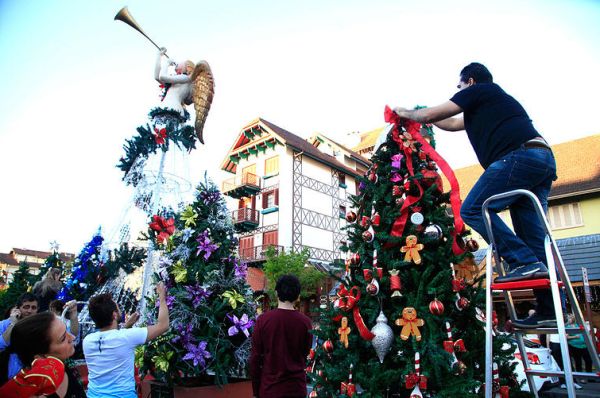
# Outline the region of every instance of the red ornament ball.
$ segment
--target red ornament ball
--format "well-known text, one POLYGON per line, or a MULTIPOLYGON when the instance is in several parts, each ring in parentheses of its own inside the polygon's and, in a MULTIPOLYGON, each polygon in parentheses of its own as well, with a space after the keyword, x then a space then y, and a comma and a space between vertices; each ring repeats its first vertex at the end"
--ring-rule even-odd
POLYGON ((475 252, 479 249, 479 245, 477 241, 473 239, 468 239, 465 244, 466 249, 471 252, 475 252))
POLYGON ((333 344, 331 340, 326 340, 322 345, 323 348, 325 352, 329 353, 333 352, 334 348, 333 344))
POLYGON ((350 257, 350 264, 353 265, 357 265, 360 263, 361 259, 360 254, 358 253, 352 253, 350 257))
POLYGON ((468 299, 464 297, 461 296, 460 298, 456 300, 455 304, 458 310, 462 311, 468 307, 470 303, 468 299))
POLYGON ((378 179, 378 177, 376 173, 374 172, 370 172, 368 176, 369 181, 371 181, 373 183, 377 183, 378 179))
POLYGON ((435 315, 439 316, 443 314, 445 309, 443 303, 436 298, 434 300, 429 303, 429 311, 434 315, 435 315))
POLYGON ((369 242, 373 241, 374 237, 373 233, 369 230, 362 232, 362 237, 365 242, 369 242))
POLYGON ((317 398, 318 396, 318 394, 316 390, 312 390, 310 394, 309 393, 309 398, 317 398))
POLYGON ((373 281, 366 286, 366 290, 369 295, 374 296, 378 294, 379 292, 379 287, 377 282, 373 281))
POLYGON ((353 211, 348 211, 350 212, 347 212, 345 217, 346 221, 351 223, 355 222, 357 218, 357 214, 353 211))

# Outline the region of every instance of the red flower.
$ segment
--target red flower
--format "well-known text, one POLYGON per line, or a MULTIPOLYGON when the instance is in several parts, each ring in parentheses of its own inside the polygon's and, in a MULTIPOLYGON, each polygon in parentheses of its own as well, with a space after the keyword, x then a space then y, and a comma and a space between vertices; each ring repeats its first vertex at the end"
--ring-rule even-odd
POLYGON ((155 126, 154 130, 155 134, 154 133, 154 137, 156 144, 161 145, 165 143, 165 140, 167 136, 166 132, 166 128, 158 129, 155 126))
POLYGON ((165 243, 168 238, 174 233, 175 229, 174 222, 174 218, 166 219, 157 215, 152 216, 153 222, 149 223, 149 227, 154 231, 158 232, 157 239, 158 243, 165 243))

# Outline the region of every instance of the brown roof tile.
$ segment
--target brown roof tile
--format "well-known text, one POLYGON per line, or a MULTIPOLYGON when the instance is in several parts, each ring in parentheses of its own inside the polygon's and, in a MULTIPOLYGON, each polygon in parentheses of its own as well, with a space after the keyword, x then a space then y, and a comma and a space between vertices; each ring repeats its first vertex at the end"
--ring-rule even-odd
POLYGON ((333 156, 323 153, 307 141, 298 136, 263 119, 259 119, 261 123, 262 123, 283 139, 287 145, 302 152, 307 156, 326 164, 347 174, 355 176, 359 176, 361 174, 355 170, 348 167, 337 160, 333 156))
POLYGON ((18 265, 18 262, 14 256, 9 253, 0 253, 0 263, 6 264, 9 265, 18 265))
MULTIPOLYGON (((35 257, 44 259, 48 257, 53 253, 50 252, 33 250, 27 249, 13 248, 13 252, 20 255, 27 256, 35 257)), ((59 253, 59 256, 62 261, 72 261, 75 257, 75 255, 70 253, 59 253)))
MULTIPOLYGON (((551 146, 556 159, 558 179, 553 184, 550 194, 549 199, 557 199, 561 197, 578 195, 590 192, 600 192, 600 134, 599 134, 551 146)), ((483 172, 483 168, 479 165, 473 165, 462 168, 456 169, 455 173, 460 185, 461 199, 465 198, 483 172)), ((444 190, 449 191, 449 184, 446 178, 442 175, 444 182, 444 190)))

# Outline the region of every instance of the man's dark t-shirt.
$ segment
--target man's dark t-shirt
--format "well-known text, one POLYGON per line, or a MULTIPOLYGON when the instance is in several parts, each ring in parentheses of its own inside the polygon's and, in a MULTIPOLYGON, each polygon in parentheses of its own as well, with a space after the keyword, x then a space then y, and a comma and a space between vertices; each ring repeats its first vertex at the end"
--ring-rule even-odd
POLYGON ((252 353, 250 359, 250 373, 252 378, 254 395, 260 398, 306 397, 306 359, 312 344, 312 336, 310 332, 312 325, 310 319, 299 311, 280 309, 274 309, 258 317, 252 335, 252 353))
POLYGON ((512 97, 506 93, 496 83, 477 83, 458 92, 450 99, 463 110, 465 127, 467 134, 481 165, 486 168, 492 163, 510 152, 519 148, 523 143, 540 136, 533 126, 531 120, 522 106, 512 97))

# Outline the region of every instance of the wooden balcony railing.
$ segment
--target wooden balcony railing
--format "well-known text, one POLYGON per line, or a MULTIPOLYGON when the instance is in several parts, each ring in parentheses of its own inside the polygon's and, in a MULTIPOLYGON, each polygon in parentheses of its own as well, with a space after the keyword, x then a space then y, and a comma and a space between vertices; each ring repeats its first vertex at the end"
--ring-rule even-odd
POLYGON ((272 247, 277 254, 283 253, 285 247, 277 245, 262 245, 249 248, 239 248, 239 256, 243 261, 250 262, 258 262, 266 260, 266 253, 268 248, 272 247))
POLYGON ((246 208, 242 208, 232 212, 232 221, 235 229, 239 232, 246 232, 255 229, 259 224, 259 211, 254 209, 246 208))
POLYGON ((260 191, 261 179, 257 175, 250 173, 244 173, 241 178, 235 177, 223 181, 222 186, 222 190, 223 194, 236 198, 247 197, 254 195, 260 191))

